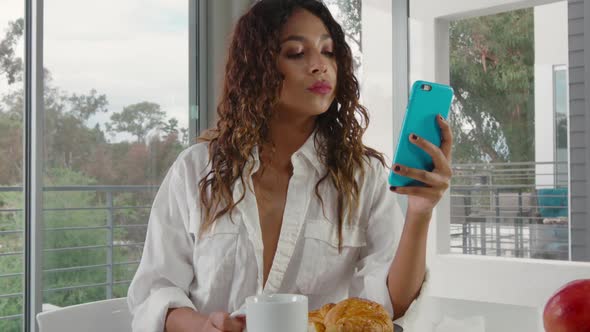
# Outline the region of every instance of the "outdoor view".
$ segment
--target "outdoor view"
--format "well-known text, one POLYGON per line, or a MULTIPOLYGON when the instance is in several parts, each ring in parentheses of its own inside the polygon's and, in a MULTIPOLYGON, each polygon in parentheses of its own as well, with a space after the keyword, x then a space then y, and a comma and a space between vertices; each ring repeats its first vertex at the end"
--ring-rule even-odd
MULTIPOLYGON (((45 101, 44 194, 43 309, 125 296, 140 259, 151 203, 159 184, 180 151, 188 146, 188 3, 184 1, 162 1, 147 7, 139 1, 117 2, 117 12, 112 11, 115 2, 83 2, 60 0, 46 4, 44 30, 45 101)), ((0 12, 0 152, 3 157, 0 163, 0 331, 22 331, 23 282, 22 145, 24 4, 13 0, 10 6, 3 3, 0 12)), ((347 31, 347 37, 355 54, 355 67, 360 71, 360 1, 331 0, 327 2, 347 31)))
MULTIPOLYGON (((161 1, 146 8, 140 1, 94 3, 61 0, 46 3, 44 32, 45 100, 44 172, 43 299, 44 309, 124 296, 140 258, 151 203, 160 182, 180 151, 188 144, 188 1, 161 1)), ((22 323, 23 261, 22 168, 23 57, 24 4, 18 0, 9 5, 1 4, 0 26, 0 153, 3 157, 0 163, 0 331, 20 331, 22 323)))
POLYGON ((567 66, 567 1, 553 4, 481 17, 452 21, 450 25, 450 83, 456 92, 450 118, 455 138, 453 155, 454 175, 451 191, 451 252, 469 254, 568 260, 568 182, 567 137, 568 133, 567 66), (551 59, 546 54, 556 54, 551 59))
MULTIPOLYGON (((184 0, 157 0, 146 6, 139 0, 119 2, 112 0, 98 2, 60 0, 46 3, 44 29, 45 102, 44 173, 43 297, 44 309, 124 296, 140 259, 151 203, 161 181, 179 152, 190 144, 188 137, 189 99, 188 64, 188 3, 184 0)), ((455 140, 453 158, 455 175, 451 190, 451 252, 469 254, 556 259, 568 259, 567 104, 567 47, 558 51, 564 54, 563 60, 543 60, 544 47, 555 44, 550 36, 539 40, 536 35, 546 35, 540 26, 535 24, 539 17, 560 12, 551 7, 544 11, 530 8, 495 15, 452 21, 450 25, 450 82, 456 92, 451 117, 455 140)), ((23 305, 23 113, 24 3, 12 0, 0 4, 0 222, 0 331, 21 331, 23 305)), ((327 0, 327 4, 344 28, 354 55, 354 63, 358 76, 362 77, 361 1, 327 0)), ((546 21, 566 31, 562 38, 567 41, 567 10, 565 15, 546 21)))
POLYGON ((0 296, 0 331, 20 331, 22 322, 21 315, 23 311, 23 237, 22 191, 23 169, 23 147, 22 122, 23 110, 21 106, 23 101, 22 62, 25 52, 22 41, 23 27, 23 20, 18 20, 24 16, 24 5, 18 1, 9 1, 11 7, 5 8, 4 3, 0 7, 0 120, 0 296))

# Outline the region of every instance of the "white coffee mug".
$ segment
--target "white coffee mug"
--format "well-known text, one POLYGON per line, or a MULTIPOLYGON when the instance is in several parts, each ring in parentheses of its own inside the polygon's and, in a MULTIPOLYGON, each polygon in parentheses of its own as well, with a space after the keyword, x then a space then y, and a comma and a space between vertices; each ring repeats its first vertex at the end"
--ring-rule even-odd
POLYGON ((242 316, 246 315, 246 327, 248 331, 255 332, 306 332, 308 324, 308 300, 306 296, 295 294, 269 294, 267 295, 257 295, 246 298, 245 306, 241 309, 231 314, 231 317, 242 316))

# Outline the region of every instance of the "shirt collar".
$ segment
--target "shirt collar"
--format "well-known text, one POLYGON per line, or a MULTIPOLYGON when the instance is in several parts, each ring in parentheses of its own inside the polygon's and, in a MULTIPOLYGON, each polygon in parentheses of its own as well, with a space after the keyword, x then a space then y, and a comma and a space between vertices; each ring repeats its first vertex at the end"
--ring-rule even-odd
POLYGON ((320 176, 322 176, 326 169, 326 168, 319 154, 318 144, 324 144, 322 137, 318 130, 316 128, 300 148, 293 154, 292 159, 292 163, 294 158, 301 157, 305 158, 310 165, 315 169, 320 176))
MULTIPOLYGON (((323 139, 317 128, 316 128, 299 149, 292 155, 291 160, 294 166, 297 164, 295 159, 300 158, 304 159, 321 177, 326 170, 326 168, 319 155, 319 151, 317 144, 323 144, 323 139), (315 137, 318 136, 317 142, 317 143, 315 137)), ((249 161, 253 167, 252 168, 251 174, 255 173, 258 169, 260 164, 259 153, 259 147, 254 145, 249 161)))

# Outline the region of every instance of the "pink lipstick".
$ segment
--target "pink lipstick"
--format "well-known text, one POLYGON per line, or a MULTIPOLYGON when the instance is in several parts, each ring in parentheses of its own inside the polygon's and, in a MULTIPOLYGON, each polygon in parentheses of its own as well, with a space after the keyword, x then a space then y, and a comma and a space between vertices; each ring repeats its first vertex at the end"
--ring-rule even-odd
POLYGON ((322 81, 318 81, 308 88, 308 90, 314 93, 324 95, 330 93, 332 89, 332 87, 328 82, 322 81))

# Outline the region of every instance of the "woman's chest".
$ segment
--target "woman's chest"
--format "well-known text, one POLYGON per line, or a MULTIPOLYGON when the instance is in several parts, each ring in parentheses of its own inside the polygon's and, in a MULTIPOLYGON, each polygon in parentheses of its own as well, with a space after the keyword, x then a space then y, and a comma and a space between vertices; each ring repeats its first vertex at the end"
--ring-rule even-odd
POLYGON ((195 279, 200 293, 209 296, 233 293, 246 285, 252 285, 259 293, 264 291, 275 292, 291 292, 311 295, 334 294, 348 283, 354 272, 362 252, 367 244, 366 232, 359 227, 345 227, 342 231, 342 242, 339 241, 337 226, 324 219, 303 219, 302 229, 298 235, 284 233, 283 240, 276 249, 276 257, 272 265, 265 266, 264 251, 250 235, 245 225, 248 221, 243 219, 246 215, 239 215, 233 224, 228 220, 222 220, 213 231, 196 244, 194 256, 195 279))
POLYGON ((342 217, 343 226, 340 240, 337 214, 334 193, 328 192, 320 187, 321 201, 316 195, 315 186, 309 185, 309 179, 299 179, 295 175, 282 191, 266 191, 255 184, 232 214, 233 223, 227 214, 219 219, 208 233, 195 243, 195 271, 197 283, 206 288, 213 289, 223 289, 238 285, 256 283, 258 291, 282 291, 312 294, 331 292, 354 273, 355 266, 366 243, 366 229, 359 223, 362 219, 360 215, 342 217), (270 258, 269 252, 276 253, 274 260, 270 258), (262 283, 268 277, 268 282, 262 283))
POLYGON ((265 280, 272 263, 279 241, 287 198, 290 175, 286 174, 273 174, 268 172, 253 177, 252 179, 260 232, 262 236, 264 264, 265 280))

